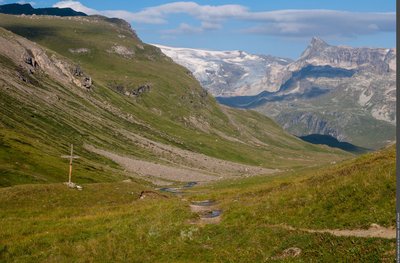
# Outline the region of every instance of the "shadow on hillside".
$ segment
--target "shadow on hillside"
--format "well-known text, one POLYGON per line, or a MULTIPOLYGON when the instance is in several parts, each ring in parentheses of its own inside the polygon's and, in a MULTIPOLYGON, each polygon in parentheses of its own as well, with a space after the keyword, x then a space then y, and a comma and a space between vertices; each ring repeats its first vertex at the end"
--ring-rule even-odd
POLYGON ((32 41, 38 41, 44 39, 48 37, 53 37, 57 35, 57 33, 55 29, 50 27, 44 26, 32 26, 12 25, 3 25, 4 28, 16 34, 24 37, 32 41))
POLYGON ((298 137, 304 141, 314 144, 325 145, 335 148, 338 148, 351 153, 356 154, 362 154, 371 151, 370 149, 365 148, 357 146, 347 142, 342 142, 337 140, 336 138, 329 135, 316 134, 313 134, 305 136, 300 136, 298 137))

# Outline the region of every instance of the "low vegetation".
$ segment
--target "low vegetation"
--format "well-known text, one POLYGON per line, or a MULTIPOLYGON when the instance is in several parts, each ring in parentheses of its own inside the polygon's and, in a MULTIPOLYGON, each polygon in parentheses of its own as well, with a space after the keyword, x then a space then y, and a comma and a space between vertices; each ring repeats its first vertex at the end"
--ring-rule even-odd
POLYGON ((273 176, 242 179, 231 182, 222 182, 193 188, 182 197, 156 192, 143 199, 139 198, 141 191, 150 189, 137 182, 85 184, 82 191, 71 189, 62 184, 24 185, 0 189, 0 241, 0 258, 4 261, 30 262, 35 261, 68 262, 106 261, 154 262, 265 262, 273 261, 302 262, 318 261, 323 262, 393 262, 395 250, 395 240, 374 238, 338 237, 323 233, 309 233, 299 230, 291 230, 278 226, 283 225, 313 229, 347 229, 368 228, 371 223, 394 227, 395 181, 395 148, 391 147, 383 151, 362 156, 356 159, 329 166, 273 176), (188 200, 215 199, 223 211, 221 224, 202 226, 191 223, 198 216, 190 212, 188 200), (301 249, 301 254, 294 258, 282 256, 283 251, 292 247, 301 249))

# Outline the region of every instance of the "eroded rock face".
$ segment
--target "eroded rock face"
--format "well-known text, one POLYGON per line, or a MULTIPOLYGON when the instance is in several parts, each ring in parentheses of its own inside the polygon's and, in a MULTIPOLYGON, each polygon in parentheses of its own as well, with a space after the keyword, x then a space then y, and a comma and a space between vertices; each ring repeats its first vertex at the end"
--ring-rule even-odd
POLYGON ((27 55, 24 60, 26 64, 27 64, 34 68, 38 68, 39 66, 35 59, 32 55, 27 55))
POLYGON ((5 30, 1 30, 0 39, 0 53, 7 57, 17 65, 19 65, 18 73, 22 81, 31 83, 35 82, 32 77, 39 74, 47 74, 53 79, 65 85, 73 84, 82 88, 89 88, 93 85, 90 76, 84 74, 81 69, 68 62, 64 59, 55 55, 49 55, 46 50, 36 45, 36 44, 18 36, 8 37, 9 32, 5 30))
POLYGON ((329 119, 317 114, 310 112, 298 112, 300 113, 286 114, 282 114, 277 117, 277 122, 281 124, 284 129, 291 129, 295 135, 300 136, 304 135, 304 133, 311 134, 316 134, 329 135, 340 140, 346 140, 347 138, 346 134, 341 127, 336 125, 329 120, 335 117, 332 117, 329 119), (292 127, 297 127, 293 130, 292 127))
POLYGON ((82 87, 89 89, 92 87, 92 80, 90 76, 88 76, 84 73, 79 65, 77 65, 72 71, 75 77, 76 77, 80 80, 82 87))

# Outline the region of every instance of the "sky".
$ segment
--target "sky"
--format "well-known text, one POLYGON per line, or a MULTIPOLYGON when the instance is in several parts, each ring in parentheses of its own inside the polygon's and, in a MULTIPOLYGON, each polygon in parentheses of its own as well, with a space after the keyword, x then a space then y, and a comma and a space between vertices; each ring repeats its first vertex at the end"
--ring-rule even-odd
MULTIPOLYGON (((140 37, 144 42, 176 47, 183 47, 216 50, 241 50, 256 54, 262 54, 293 58, 299 57, 314 35, 333 45, 361 46, 366 47, 395 47, 396 41, 396 18, 395 14, 396 6, 396 0, 256 0, 252 1, 236 0, 205 1, 207 0, 187 1, 145 0, 141 1, 124 1, 120 0, 106 1, 96 0, 64 1, 36 0, 30 3, 35 7, 68 7, 90 14, 100 14, 105 16, 122 18, 130 22, 140 37)), ((15 2, 11 1, 0 0, 3 4, 15 2)))

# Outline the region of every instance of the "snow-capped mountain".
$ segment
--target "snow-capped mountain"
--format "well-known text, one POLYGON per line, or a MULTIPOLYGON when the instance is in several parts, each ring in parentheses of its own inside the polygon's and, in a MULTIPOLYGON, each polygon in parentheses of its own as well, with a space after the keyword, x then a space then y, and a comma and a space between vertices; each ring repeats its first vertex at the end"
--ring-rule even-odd
POLYGON ((310 44, 299 59, 289 64, 283 71, 279 90, 275 92, 264 92, 252 97, 243 97, 217 98, 221 103, 236 107, 251 108, 272 117, 288 131, 299 136, 314 134, 330 135, 342 141, 348 141, 354 144, 370 148, 378 148, 395 139, 396 105, 396 50, 381 48, 356 48, 341 46, 332 46, 318 38, 313 38, 310 44))
POLYGON ((347 141, 357 145, 369 148, 378 148, 395 139, 396 103, 396 49, 376 48, 358 48, 330 45, 318 38, 313 38, 301 57, 295 61, 270 56, 254 55, 239 51, 213 51, 157 46, 168 56, 178 63, 188 68, 207 90, 217 98, 219 102, 233 107, 252 108, 274 119, 288 131, 299 136, 314 134, 330 135, 342 141, 347 141))
POLYGON ((206 89, 214 96, 225 96, 223 97, 233 96, 256 95, 263 91, 275 91, 279 89, 279 83, 282 78, 282 70, 292 61, 288 59, 269 56, 257 55, 250 54, 243 51, 213 51, 196 49, 168 47, 160 45, 154 45, 161 49, 164 54, 170 57, 177 63, 189 69, 195 77, 202 85, 206 89))

